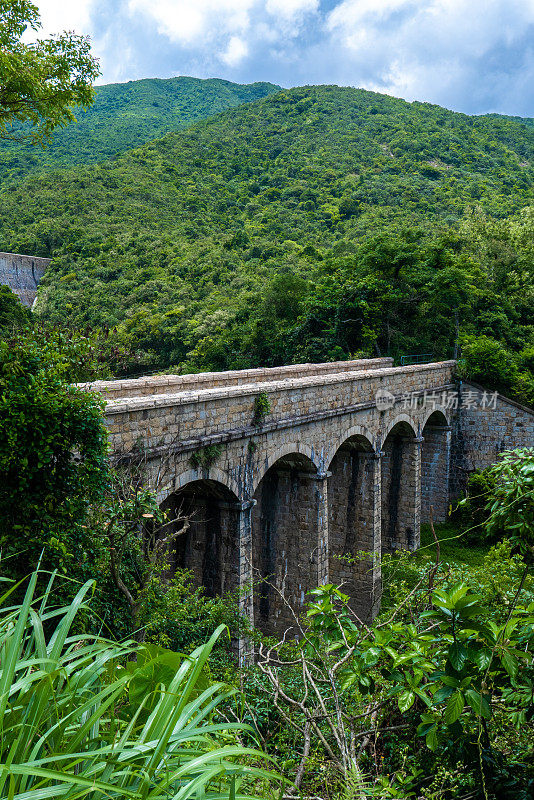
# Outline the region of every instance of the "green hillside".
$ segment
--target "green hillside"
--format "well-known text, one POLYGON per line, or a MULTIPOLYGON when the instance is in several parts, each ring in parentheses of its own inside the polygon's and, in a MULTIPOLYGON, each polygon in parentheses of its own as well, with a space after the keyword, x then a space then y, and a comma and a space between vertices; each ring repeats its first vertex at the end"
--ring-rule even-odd
POLYGON ((280 87, 267 83, 241 85, 218 79, 203 80, 189 77, 178 77, 169 79, 147 79, 97 87, 94 105, 86 111, 78 111, 78 121, 57 132, 46 149, 7 141, 0 142, 0 183, 19 179, 24 175, 44 167, 90 163, 105 160, 199 120, 278 91, 280 87))
POLYGON ((355 352, 399 354, 425 352, 444 358, 453 354, 459 336, 485 336, 516 353, 533 345, 533 213, 521 210, 533 203, 534 130, 514 120, 500 117, 470 117, 427 104, 408 102, 361 90, 323 86, 300 88, 274 95, 147 144, 112 161, 34 177, 1 193, 0 249, 55 256, 41 290, 41 313, 50 319, 86 326, 119 326, 120 334, 144 353, 144 367, 220 368, 345 357, 355 352))

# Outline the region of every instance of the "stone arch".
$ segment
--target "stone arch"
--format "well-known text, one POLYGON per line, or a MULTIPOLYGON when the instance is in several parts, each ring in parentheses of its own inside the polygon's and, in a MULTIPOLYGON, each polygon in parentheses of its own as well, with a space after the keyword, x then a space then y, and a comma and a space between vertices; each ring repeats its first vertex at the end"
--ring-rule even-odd
POLYGON ((297 611, 303 606, 306 593, 318 584, 318 560, 320 507, 323 499, 320 489, 324 480, 319 479, 313 452, 310 448, 300 445, 298 450, 288 445, 274 452, 266 464, 270 464, 257 484, 254 495, 255 504, 252 510, 252 556, 255 583, 254 602, 254 617, 256 625, 266 633, 281 633, 295 623, 283 597, 297 611))
POLYGON ((449 426, 450 424, 449 416, 446 409, 442 406, 436 404, 426 413, 422 423, 422 431, 424 428, 431 419, 433 419, 435 424, 439 424, 445 426, 449 426))
POLYGON ((401 549, 415 550, 419 546, 420 536, 420 498, 421 486, 420 482, 421 440, 417 435, 413 421, 408 415, 401 414, 390 422, 382 439, 381 456, 381 552, 390 552, 401 549))
POLYGON ((237 499, 241 499, 239 487, 236 481, 227 473, 216 467, 211 467, 207 470, 199 469, 189 469, 174 476, 171 482, 167 483, 164 487, 157 492, 157 500, 160 505, 166 500, 168 496, 181 489, 188 484, 201 480, 212 480, 225 486, 228 490, 234 494, 237 499))
POLYGON ((367 427, 360 425, 352 425, 337 438, 333 445, 329 448, 327 459, 324 460, 327 465, 327 469, 329 469, 332 462, 338 451, 343 445, 347 441, 355 437, 360 437, 365 440, 373 451, 376 449, 374 444, 376 437, 367 427))
POLYGON ((241 507, 237 494, 224 483, 216 479, 214 469, 203 473, 192 470, 182 474, 176 481, 176 488, 160 504, 168 513, 171 520, 178 519, 175 525, 183 530, 174 540, 170 555, 172 573, 180 568, 191 570, 196 585, 203 587, 207 595, 211 597, 237 591, 239 584, 239 515, 241 507))
POLYGON ((361 426, 353 426, 348 429, 346 437, 339 443, 329 463, 328 494, 329 582, 342 586, 343 591, 349 596, 352 608, 362 620, 369 621, 377 609, 380 592, 380 478, 379 461, 373 447, 373 441, 369 431, 361 426))
POLYGON ((432 508, 432 515, 435 522, 443 522, 447 519, 449 507, 449 482, 450 460, 451 429, 444 409, 437 407, 427 414, 422 431, 421 472, 421 520, 424 524, 430 521, 430 508, 432 508))
MULTIPOLYGON (((381 437, 381 444, 383 445, 385 441, 394 428, 404 423, 407 427, 411 429, 411 433, 415 439, 417 435, 418 426, 415 420, 407 414, 401 413, 391 420, 388 423, 386 427, 382 432, 381 437)), ((407 435, 409 435, 408 431, 405 429, 407 435)))
POLYGON ((319 470, 319 464, 317 459, 317 455, 314 448, 303 442, 297 441, 298 442, 286 443, 281 445, 268 453, 265 459, 254 472, 251 487, 251 492, 253 495, 259 484, 272 466, 286 457, 293 455, 297 455, 305 457, 313 466, 317 470, 319 470))

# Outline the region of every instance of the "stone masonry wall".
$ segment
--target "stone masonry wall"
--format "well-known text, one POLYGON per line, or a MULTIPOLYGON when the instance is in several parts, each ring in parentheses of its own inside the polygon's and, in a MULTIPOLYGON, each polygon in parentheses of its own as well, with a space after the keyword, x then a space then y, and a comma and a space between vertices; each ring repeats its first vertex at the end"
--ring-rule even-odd
POLYGON ((283 467, 273 467, 262 480, 255 495, 257 502, 252 512, 253 556, 254 577, 267 579, 268 583, 258 583, 255 595, 255 624, 266 634, 283 631, 294 626, 294 620, 283 598, 299 613, 303 610, 307 592, 317 585, 317 554, 315 545, 317 540, 315 494, 312 476, 302 472, 298 467, 287 468, 283 467), (272 588, 269 584, 276 586, 280 594, 272 588))
POLYGON ((469 472, 484 469, 496 461, 502 451, 519 447, 534 447, 534 411, 500 395, 485 390, 479 385, 466 381, 461 384, 459 396, 460 400, 453 425, 451 456, 450 497, 457 498, 465 489, 469 472))
POLYGON ((0 284, 7 285, 20 299, 23 304, 28 307, 32 306, 37 294, 37 287, 51 260, 47 258, 0 252, 0 284))
MULTIPOLYGON (((136 448, 145 455, 148 482, 163 503, 175 504, 187 497, 194 501, 196 512, 189 533, 175 545, 175 565, 192 569, 197 582, 212 594, 232 590, 238 583, 245 615, 268 633, 281 633, 294 623, 279 593, 299 612, 303 607, 307 591, 320 583, 343 582, 356 612, 365 619, 377 612, 380 595, 381 522, 395 505, 394 543, 403 547, 418 546, 421 475, 421 433, 431 413, 422 403, 406 405, 405 399, 411 392, 422 398, 426 392, 446 393, 453 387, 453 362, 392 368, 374 360, 366 364, 345 362, 340 365, 303 365, 249 373, 244 384, 235 372, 219 378, 221 385, 213 386, 213 375, 179 377, 179 383, 152 386, 150 394, 130 395, 134 388, 109 384, 112 392, 126 391, 126 396, 107 397, 106 421, 115 458, 128 457, 136 448), (401 431, 398 496, 393 504, 389 474, 394 431, 401 431), (261 424, 253 424, 254 400, 261 391, 267 394, 271 408, 261 424), (219 446, 210 465, 200 468, 191 455, 209 445, 219 446), (260 576, 271 577, 277 591, 257 582, 260 576), (386 390, 389 403, 377 405, 377 393, 386 390), (361 549, 374 554, 375 558, 357 560, 361 549)), ((249 651, 242 641, 239 652, 244 659, 249 651)), ((441 410, 448 425, 450 411, 441 410)), ((150 390, 141 380, 140 390, 150 390)))
POLYGON ((351 606, 361 619, 367 620, 374 606, 373 598, 375 590, 374 560, 379 557, 380 535, 377 525, 376 507, 379 499, 375 483, 376 457, 373 452, 366 452, 353 446, 341 448, 333 459, 328 480, 330 565, 328 581, 341 586, 343 592, 349 596, 351 606), (370 553, 372 557, 366 557, 363 553, 370 553))
POLYGON ((426 425, 423 434, 421 476, 421 523, 428 523, 430 519, 430 506, 432 508, 434 522, 444 522, 448 516, 449 496, 450 436, 452 430, 446 426, 438 426, 426 425))
POLYGON ((261 392, 267 392, 271 408, 262 430, 268 430, 271 423, 279 429, 287 419, 289 425, 296 415, 301 417, 319 415, 324 418, 338 414, 348 415, 353 407, 376 409, 375 396, 379 389, 385 389, 399 397, 407 392, 439 389, 451 385, 453 362, 435 364, 352 372, 303 378, 183 392, 165 395, 111 400, 107 402, 106 417, 112 448, 118 452, 131 450, 139 441, 149 450, 160 447, 168 451, 173 445, 185 449, 194 449, 205 444, 208 433, 210 443, 216 443, 218 433, 221 442, 229 441, 234 434, 241 438, 248 432, 255 433, 252 421, 255 396, 261 392))
POLYGON ((96 381, 91 384, 81 384, 87 388, 100 392, 106 399, 118 399, 130 397, 140 397, 229 386, 238 386, 307 377, 385 368, 393 366, 393 358, 376 358, 318 364, 299 364, 278 367, 179 375, 166 375, 109 381, 96 381))

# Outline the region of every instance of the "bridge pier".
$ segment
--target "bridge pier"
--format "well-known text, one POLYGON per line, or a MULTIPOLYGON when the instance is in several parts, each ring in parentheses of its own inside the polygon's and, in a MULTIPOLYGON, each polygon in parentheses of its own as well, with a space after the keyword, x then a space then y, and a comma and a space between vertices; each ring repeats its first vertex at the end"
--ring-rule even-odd
POLYGON ((449 493, 450 459, 452 428, 446 424, 446 419, 439 412, 431 415, 423 430, 423 438, 421 474, 421 523, 428 523, 430 519, 430 505, 433 509, 434 522, 443 522, 447 520, 449 505, 449 493))
POLYGON ((351 606, 360 619, 368 619, 376 605, 375 597, 380 593, 380 558, 381 536, 380 524, 381 510, 380 458, 372 449, 370 444, 359 437, 344 443, 331 461, 329 524, 331 546, 329 582, 342 586, 342 591, 350 597, 351 606))
POLYGON ((291 608, 298 613, 303 609, 307 592, 316 586, 321 577, 326 578, 328 545, 326 504, 327 500, 326 479, 316 475, 314 463, 297 453, 279 460, 269 469, 256 490, 255 497, 257 504, 252 512, 254 578, 258 578, 254 595, 254 612, 255 624, 268 635, 296 627, 291 608))
POLYGON ((302 474, 302 478, 314 481, 315 501, 315 511, 317 540, 317 585, 324 585, 330 582, 330 545, 329 522, 329 505, 328 482, 331 473, 327 471, 315 474, 307 473, 302 474))
POLYGON ((421 486, 421 456, 422 438, 414 436, 405 423, 401 422, 393 428, 386 438, 382 447, 383 454, 382 463, 382 494, 381 498, 382 512, 382 552, 392 552, 401 549, 414 550, 418 548, 420 541, 421 486))
MULTIPOLYGON (((237 532, 239 552, 239 604, 241 613, 252 629, 254 625, 254 598, 253 587, 254 583, 253 568, 252 526, 251 513, 257 501, 252 500, 234 504, 234 508, 237 515, 237 532)), ((249 662, 253 656, 253 648, 246 634, 241 632, 239 637, 238 646, 239 664, 243 665, 249 662)))

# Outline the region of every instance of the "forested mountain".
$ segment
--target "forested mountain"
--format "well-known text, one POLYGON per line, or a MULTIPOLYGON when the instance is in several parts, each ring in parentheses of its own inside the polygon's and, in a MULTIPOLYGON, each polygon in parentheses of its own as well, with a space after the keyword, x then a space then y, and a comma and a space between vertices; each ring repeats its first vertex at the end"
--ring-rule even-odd
POLYGON ((533 203, 534 130, 517 120, 495 116, 471 117, 428 104, 413 103, 357 89, 320 86, 283 91, 147 144, 110 161, 31 177, 21 184, 4 187, 1 197, 0 249, 55 257, 40 293, 40 312, 49 319, 85 326, 118 326, 120 335, 143 354, 145 370, 175 366, 185 369, 240 367, 303 360, 341 358, 356 352, 393 354, 428 352, 439 358, 453 356, 460 337, 485 336, 489 342, 517 353, 533 347, 534 280, 532 270, 534 214, 524 208, 533 203))
POLYGON ((219 79, 200 79, 188 77, 177 77, 169 79, 147 79, 97 87, 93 106, 86 111, 79 110, 77 122, 55 132, 51 142, 45 149, 12 141, 0 141, 0 183, 17 180, 30 172, 55 166, 89 163, 105 160, 195 122, 241 104, 251 102, 281 89, 267 82, 242 85, 219 79))

